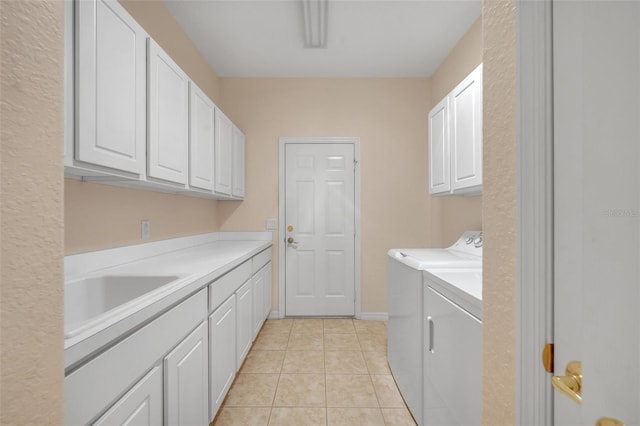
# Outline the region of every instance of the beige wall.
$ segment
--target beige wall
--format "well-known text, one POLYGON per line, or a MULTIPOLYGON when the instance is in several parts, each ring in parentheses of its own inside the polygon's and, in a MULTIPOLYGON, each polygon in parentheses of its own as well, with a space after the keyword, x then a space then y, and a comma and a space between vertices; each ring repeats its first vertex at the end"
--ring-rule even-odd
MULTIPOLYGON (((431 77, 431 107, 434 106, 474 69, 482 62, 483 47, 482 32, 482 20, 480 16, 470 28, 431 77)), ((471 197, 444 197, 441 202, 442 220, 440 224, 442 231, 442 245, 447 246, 452 244, 464 230, 482 230, 482 196, 473 196, 471 197)))
POLYGON ((0 77, 1 104, 0 109, 1 147, 0 207, 1 221, 0 256, 1 260, 0 305, 0 425, 26 425, 63 424, 63 182, 62 172, 63 122, 63 2, 24 1, 0 1, 1 66, 0 77))
MULTIPOLYGON (((280 136, 355 136, 361 139, 361 199, 362 251, 361 308, 363 312, 387 312, 387 292, 386 253, 391 247, 407 246, 420 247, 437 245, 439 241, 439 212, 433 205, 439 202, 428 196, 426 160, 427 117, 430 97, 428 79, 247 79, 222 78, 221 83, 222 107, 229 116, 246 134, 247 176, 247 197, 243 203, 218 203, 218 217, 221 230, 264 230, 264 220, 269 217, 278 218, 278 142, 280 136)), ((277 268, 274 268, 274 283, 278 282, 277 268)), ((278 241, 274 241, 276 254, 278 241)), ((274 295, 278 287, 274 284, 274 295)))
POLYGON ((515 424, 516 342, 516 196, 516 106, 516 25, 515 0, 483 0, 483 32, 484 48, 483 59, 484 83, 483 87, 484 105, 484 144, 483 225, 484 229, 483 278, 483 425, 506 425, 515 424))
MULTIPOLYGON (((151 237, 150 241, 214 231, 217 230, 215 213, 217 201, 95 184, 65 180, 65 253, 70 254, 141 243, 141 220, 146 219, 150 220, 151 237)), ((215 103, 219 102, 219 81, 203 57, 174 19, 161 1, 135 0, 121 0, 120 2, 154 39, 215 103)))
POLYGON ((188 235, 193 235, 216 230, 215 201, 205 199, 131 189, 105 185, 87 183, 75 180, 65 179, 65 221, 67 225, 65 235, 65 254, 72 254, 188 235), (141 241, 141 219, 149 220, 151 239, 141 241))

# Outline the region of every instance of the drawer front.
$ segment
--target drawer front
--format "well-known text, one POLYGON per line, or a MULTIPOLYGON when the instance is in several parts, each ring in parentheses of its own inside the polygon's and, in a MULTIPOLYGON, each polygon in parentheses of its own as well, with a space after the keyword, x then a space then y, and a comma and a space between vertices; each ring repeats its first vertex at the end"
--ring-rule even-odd
POLYGON ((65 424, 86 424, 117 400, 124 392, 182 339, 206 318, 207 308, 206 288, 197 293, 165 313, 133 334, 71 373, 65 377, 65 424))
POLYGON ((209 286, 209 312, 211 312, 219 306, 252 276, 252 262, 248 260, 213 282, 209 286))
POLYGON ((259 253, 252 258, 252 273, 254 274, 256 273, 271 260, 272 256, 272 248, 269 248, 259 253))

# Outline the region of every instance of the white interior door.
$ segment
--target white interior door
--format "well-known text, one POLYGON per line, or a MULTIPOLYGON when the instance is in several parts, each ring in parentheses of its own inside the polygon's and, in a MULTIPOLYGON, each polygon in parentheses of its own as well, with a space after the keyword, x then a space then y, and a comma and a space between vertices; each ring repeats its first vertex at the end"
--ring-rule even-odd
POLYGON ((554 424, 559 425, 594 425, 600 418, 615 418, 629 426, 640 424, 640 317, 638 312, 640 298, 640 2, 578 1, 555 1, 553 10, 554 82, 555 290, 554 310, 555 376, 565 376, 565 366, 571 361, 582 361, 581 406, 558 391, 554 392, 554 424))
POLYGON ((289 316, 353 316, 355 312, 355 279, 354 275, 355 249, 355 178, 354 144, 312 143, 286 143, 285 148, 285 213, 286 237, 285 265, 286 269, 285 284, 285 314, 289 316))

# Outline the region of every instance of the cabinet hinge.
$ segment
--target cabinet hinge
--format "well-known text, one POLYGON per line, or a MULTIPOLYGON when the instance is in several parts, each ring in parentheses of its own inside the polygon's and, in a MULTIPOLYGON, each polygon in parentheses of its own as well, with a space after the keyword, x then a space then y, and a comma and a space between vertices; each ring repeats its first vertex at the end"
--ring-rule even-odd
POLYGON ((554 373, 554 343, 549 343, 545 345, 545 346, 542 352, 542 361, 545 371, 549 373, 554 373))

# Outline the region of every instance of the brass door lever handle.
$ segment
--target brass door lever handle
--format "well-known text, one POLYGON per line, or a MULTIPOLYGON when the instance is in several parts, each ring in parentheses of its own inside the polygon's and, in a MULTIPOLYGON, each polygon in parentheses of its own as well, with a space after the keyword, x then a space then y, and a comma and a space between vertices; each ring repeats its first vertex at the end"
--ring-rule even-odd
POLYGON ((565 372, 565 376, 553 376, 551 380, 554 388, 559 392, 567 396, 580 405, 582 404, 581 387, 582 389, 582 380, 581 361, 573 361, 568 363, 565 372))

